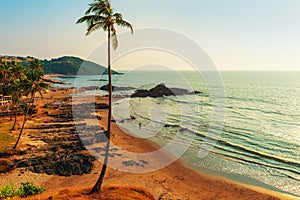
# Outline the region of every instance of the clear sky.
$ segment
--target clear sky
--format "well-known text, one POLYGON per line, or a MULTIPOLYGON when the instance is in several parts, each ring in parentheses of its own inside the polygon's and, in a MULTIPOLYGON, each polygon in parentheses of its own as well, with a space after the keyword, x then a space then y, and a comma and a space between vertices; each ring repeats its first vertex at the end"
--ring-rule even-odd
MULTIPOLYGON (((133 24, 135 28, 152 27, 165 28, 173 30, 188 36, 200 45, 212 59, 219 70, 300 70, 300 0, 180 0, 111 0, 115 11, 123 13, 125 19, 133 24)), ((91 0, 53 0, 49 1, 39 0, 0 0, 0 22, 1 26, 0 37, 0 55, 18 55, 25 56, 29 55, 41 58, 51 58, 66 55, 72 55, 86 58, 94 48, 105 40, 106 34, 100 32, 94 33, 88 37, 84 36, 87 27, 83 24, 78 25, 74 24, 85 12, 91 0)))

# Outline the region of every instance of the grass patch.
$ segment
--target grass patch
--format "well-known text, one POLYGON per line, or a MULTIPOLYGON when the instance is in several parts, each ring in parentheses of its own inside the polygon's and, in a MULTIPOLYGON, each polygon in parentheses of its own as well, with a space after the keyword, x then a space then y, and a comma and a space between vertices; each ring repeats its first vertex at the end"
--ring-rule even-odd
POLYGON ((12 145, 15 141, 14 137, 10 134, 10 129, 12 125, 13 124, 7 123, 1 123, 0 126, 0 152, 2 152, 6 150, 8 148, 12 148, 12 145))
POLYGON ((28 183, 30 182, 25 182, 27 183, 22 183, 20 188, 16 189, 15 188, 13 184, 11 184, 5 187, 0 190, 0 199, 8 199, 14 197, 22 197, 22 198, 38 194, 43 193, 45 190, 46 189, 41 187, 28 183))
POLYGON ((53 108, 52 107, 48 107, 43 109, 48 112, 53 110, 53 108))

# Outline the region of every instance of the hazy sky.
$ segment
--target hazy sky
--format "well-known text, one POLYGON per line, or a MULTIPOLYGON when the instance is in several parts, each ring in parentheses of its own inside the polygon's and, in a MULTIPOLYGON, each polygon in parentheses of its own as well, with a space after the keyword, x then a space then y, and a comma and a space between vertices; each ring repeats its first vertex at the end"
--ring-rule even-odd
MULTIPOLYGON (((111 0, 115 11, 123 13, 125 19, 131 22, 135 28, 154 27, 171 29, 187 36, 192 39, 204 49, 220 70, 300 70, 300 0, 184 0, 111 0)), ((91 0, 53 0, 49 1, 39 0, 0 0, 0 55, 29 55, 41 58, 50 58, 65 55, 72 55, 87 58, 91 51, 106 39, 106 34, 100 32, 94 33, 88 37, 84 36, 87 27, 83 24, 77 26, 75 22, 83 15, 91 0)))

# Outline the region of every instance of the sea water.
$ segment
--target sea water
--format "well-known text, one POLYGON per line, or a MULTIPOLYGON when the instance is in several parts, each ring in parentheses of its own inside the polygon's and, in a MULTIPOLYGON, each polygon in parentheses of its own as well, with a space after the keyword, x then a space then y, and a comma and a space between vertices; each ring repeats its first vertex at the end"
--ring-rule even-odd
MULTIPOLYGON (((139 134, 139 128, 150 135, 148 138, 158 143, 162 146, 166 145, 175 138, 183 142, 190 141, 188 150, 183 154, 182 159, 195 168, 206 172, 218 174, 234 180, 285 192, 300 196, 300 72, 221 72, 220 75, 226 96, 223 104, 225 113, 224 125, 220 134, 208 155, 204 157, 199 157, 199 152, 204 149, 203 143, 208 135, 208 130, 211 125, 212 113, 213 108, 211 86, 208 86, 208 79, 197 72, 136 71, 132 71, 113 76, 113 84, 117 86, 132 87, 139 89, 150 89, 163 82, 167 87, 185 88, 191 91, 200 91, 200 94, 154 98, 128 98, 135 90, 114 91, 114 95, 119 98, 115 101, 113 108, 114 117, 117 121, 118 125, 139 134), (122 120, 129 115, 135 116, 135 120, 122 120), (176 138, 177 134, 181 133, 182 137, 176 138), (122 95, 125 99, 119 99, 122 95)), ((107 85, 106 75, 101 76, 79 76, 74 79, 62 79, 70 84, 65 86, 85 87, 95 85, 107 85)), ((106 91, 90 91, 86 93, 105 95, 106 91)))

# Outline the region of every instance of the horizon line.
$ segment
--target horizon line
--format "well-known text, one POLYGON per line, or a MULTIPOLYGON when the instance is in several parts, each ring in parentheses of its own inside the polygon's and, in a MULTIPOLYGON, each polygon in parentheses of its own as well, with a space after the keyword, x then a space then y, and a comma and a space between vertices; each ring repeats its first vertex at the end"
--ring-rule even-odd
MULTIPOLYGON (((216 67, 216 71, 241 72, 300 72, 300 69, 277 69, 279 68, 273 69, 219 69, 223 67, 216 67)), ((66 55, 56 56, 49 58, 39 58, 35 56, 29 55, 26 56, 22 55, 16 55, 0 54, 0 56, 4 56, 21 57, 31 57, 36 58, 40 60, 49 60, 64 57, 76 57, 81 59, 85 61, 89 61, 102 66, 103 65, 96 62, 91 60, 87 60, 87 59, 77 55, 66 55)), ((151 69, 146 69, 144 70, 134 70, 137 71, 194 71, 198 69, 179 69, 169 70, 151 69)), ((113 70, 124 71, 130 71, 133 69, 127 69, 121 70, 115 69, 113 70)), ((213 71, 215 70, 210 70, 204 69, 200 71, 213 71)))

